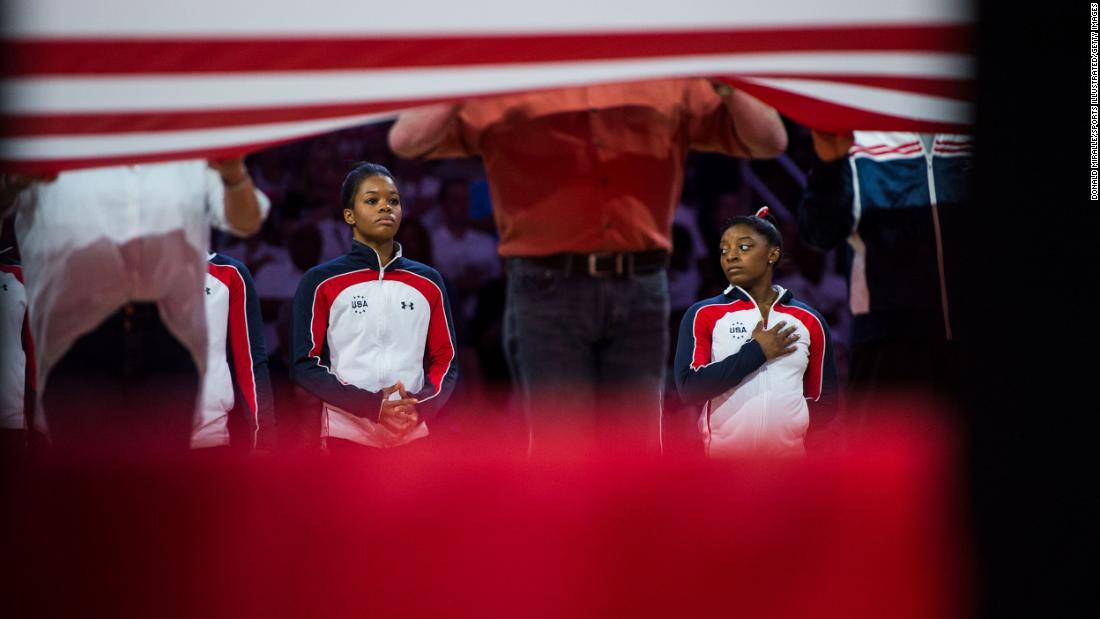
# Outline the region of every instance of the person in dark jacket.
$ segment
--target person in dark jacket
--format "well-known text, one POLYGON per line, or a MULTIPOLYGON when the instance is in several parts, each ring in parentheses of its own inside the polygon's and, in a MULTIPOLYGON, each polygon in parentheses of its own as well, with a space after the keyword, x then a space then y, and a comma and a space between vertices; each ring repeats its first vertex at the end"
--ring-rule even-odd
POLYGON ((847 241, 848 249, 849 303, 852 314, 849 384, 852 404, 858 407, 872 398, 919 390, 953 398, 960 384, 960 341, 965 341, 965 253, 972 147, 970 137, 962 135, 872 132, 836 135, 814 131, 814 145, 817 154, 798 213, 800 237, 810 246, 825 252, 847 241))

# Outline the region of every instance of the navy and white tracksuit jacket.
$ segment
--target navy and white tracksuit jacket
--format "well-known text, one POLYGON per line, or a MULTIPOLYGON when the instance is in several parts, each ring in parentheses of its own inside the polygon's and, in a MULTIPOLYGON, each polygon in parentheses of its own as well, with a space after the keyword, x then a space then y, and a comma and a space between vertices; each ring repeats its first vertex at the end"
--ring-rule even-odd
POLYGON ((0 259, 0 429, 22 430, 27 428, 34 402, 35 360, 33 342, 30 334, 28 304, 21 265, 10 259, 0 259))
POLYGON ((268 369, 259 299, 250 272, 241 262, 219 254, 211 254, 205 284, 205 307, 207 326, 207 361, 200 402, 192 434, 191 444, 193 448, 222 446, 230 443, 229 417, 242 422, 238 427, 246 428, 249 447, 268 447, 272 442, 274 421, 273 398, 268 369))
POLYGON ((830 333, 826 322, 818 312, 793 298, 791 293, 777 286, 778 296, 769 314, 765 329, 781 321, 795 327, 799 336, 793 353, 767 361, 761 347, 752 337, 753 330, 762 319, 762 313, 750 295, 740 287, 730 286, 723 294, 696 303, 685 314, 681 324, 674 365, 675 381, 682 400, 688 405, 703 406, 700 423, 708 454, 714 456, 745 454, 791 455, 804 453, 803 440, 812 422, 815 430, 834 421, 836 410, 837 378, 830 333))
POLYGON ((814 162, 799 211, 799 237, 815 248, 827 251, 847 240, 850 305, 853 316, 851 340, 854 345, 884 339, 957 339, 962 303, 958 300, 964 289, 963 274, 968 229, 969 175, 972 168, 972 140, 966 135, 936 134, 929 150, 916 133, 857 131, 848 156, 832 163, 814 162))
POLYGON ((378 254, 366 245, 353 241, 351 252, 311 269, 303 276, 295 296, 291 329, 293 381, 323 401, 322 436, 339 438, 374 447, 390 447, 428 436, 428 427, 422 420, 431 420, 450 397, 457 377, 455 329, 449 302, 441 276, 432 268, 401 256, 400 244, 395 244, 395 258, 381 266, 378 254), (409 394, 419 400, 417 410, 422 422, 402 438, 378 423, 383 389, 393 385, 400 380, 409 394))

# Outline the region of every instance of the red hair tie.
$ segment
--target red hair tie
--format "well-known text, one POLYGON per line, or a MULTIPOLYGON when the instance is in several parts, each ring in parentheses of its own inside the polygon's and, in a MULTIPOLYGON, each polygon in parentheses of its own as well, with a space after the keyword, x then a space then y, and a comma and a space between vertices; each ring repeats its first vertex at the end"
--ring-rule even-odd
POLYGON ((769 214, 769 209, 767 206, 763 206, 765 207, 761 207, 756 213, 755 216, 763 219, 765 215, 769 214))

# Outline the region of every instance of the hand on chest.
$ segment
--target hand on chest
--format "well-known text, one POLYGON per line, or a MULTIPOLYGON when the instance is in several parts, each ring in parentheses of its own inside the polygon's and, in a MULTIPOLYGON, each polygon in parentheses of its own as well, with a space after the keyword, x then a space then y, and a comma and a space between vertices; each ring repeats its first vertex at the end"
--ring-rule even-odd
MULTIPOLYGON (((755 310, 730 313, 716 322, 712 336, 712 358, 717 361, 739 352, 741 348, 751 340, 756 326, 762 319, 760 312, 755 310)), ((794 344, 796 348, 795 353, 772 360, 768 363, 794 363, 805 366, 809 358, 810 337, 808 329, 798 320, 791 316, 772 311, 769 316, 765 329, 773 327, 782 321, 788 326, 794 326, 799 338, 794 344)))

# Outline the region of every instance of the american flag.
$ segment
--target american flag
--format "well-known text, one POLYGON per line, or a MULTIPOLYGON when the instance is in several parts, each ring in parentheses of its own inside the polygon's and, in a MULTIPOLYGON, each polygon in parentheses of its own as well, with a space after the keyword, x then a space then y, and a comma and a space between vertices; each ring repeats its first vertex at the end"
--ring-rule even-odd
POLYGON ((752 93, 802 125, 833 131, 852 129, 968 133, 975 62, 970 47, 974 20, 967 2, 944 0, 680 0, 559 0, 531 3, 520 0, 468 0, 464 2, 317 0, 250 2, 242 0, 16 0, 8 4, 0 47, 3 69, 0 81, 0 169, 37 173, 95 166, 236 154, 313 135, 393 117, 399 110, 431 102, 574 85, 683 76, 715 77, 752 93))

